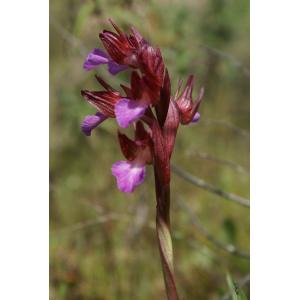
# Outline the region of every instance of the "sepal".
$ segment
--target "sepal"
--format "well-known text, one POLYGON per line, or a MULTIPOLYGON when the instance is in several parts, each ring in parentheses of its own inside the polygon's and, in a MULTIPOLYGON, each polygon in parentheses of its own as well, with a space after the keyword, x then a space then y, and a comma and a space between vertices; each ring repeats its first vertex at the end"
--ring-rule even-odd
POLYGON ((121 150, 124 156, 127 160, 132 161, 137 157, 139 149, 139 147, 135 142, 130 139, 124 134, 123 134, 118 131, 118 138, 121 150))
POLYGON ((176 104, 172 99, 169 104, 168 114, 167 115, 166 120, 164 124, 163 130, 163 134, 165 142, 166 149, 168 157, 169 158, 171 157, 173 150, 175 142, 177 132, 180 121, 179 114, 179 112, 176 104))
POLYGON ((118 92, 108 91, 91 91, 83 90, 82 89, 81 94, 84 98, 86 100, 94 107, 108 117, 114 118, 115 116, 115 105, 121 98, 120 94, 118 92))

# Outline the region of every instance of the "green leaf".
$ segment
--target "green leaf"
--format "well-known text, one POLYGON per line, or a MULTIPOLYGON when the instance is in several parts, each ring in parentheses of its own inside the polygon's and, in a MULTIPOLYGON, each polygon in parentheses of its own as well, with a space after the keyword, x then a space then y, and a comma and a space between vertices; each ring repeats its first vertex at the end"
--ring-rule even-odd
POLYGON ((237 284, 234 282, 229 273, 227 273, 226 276, 228 287, 229 287, 232 298, 230 299, 235 300, 247 300, 247 298, 243 291, 239 288, 237 284))

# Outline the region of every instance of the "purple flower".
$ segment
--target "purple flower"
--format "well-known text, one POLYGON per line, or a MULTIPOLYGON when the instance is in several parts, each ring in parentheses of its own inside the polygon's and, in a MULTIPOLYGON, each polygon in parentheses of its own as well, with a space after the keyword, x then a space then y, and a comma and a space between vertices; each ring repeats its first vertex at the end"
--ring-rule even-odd
POLYGON ((85 61, 84 60, 83 68, 87 71, 98 67, 99 65, 106 64, 108 65, 108 71, 113 75, 115 75, 120 72, 128 68, 127 66, 118 64, 111 59, 107 53, 98 48, 95 48, 94 50, 89 53, 85 61))
POLYGON ((117 185, 120 191, 127 193, 129 193, 133 192, 135 188, 143 182, 145 178, 145 165, 132 161, 133 162, 123 161, 119 161, 115 163, 114 163, 112 167, 112 174, 116 177, 117 183, 117 185))
POLYGON ((120 72, 124 70, 128 69, 128 66, 124 65, 121 65, 117 63, 112 60, 111 59, 108 63, 108 70, 110 74, 115 75, 120 72))
POLYGON ((116 119, 119 125, 124 128, 128 127, 130 124, 138 119, 143 116, 149 104, 142 101, 133 100, 125 98, 122 98, 116 103, 115 107, 115 111, 116 119))
POLYGON ((204 88, 201 88, 198 96, 195 102, 193 101, 192 92, 193 92, 194 76, 190 75, 188 79, 185 87, 181 93, 180 95, 180 92, 182 84, 182 81, 179 81, 178 88, 174 97, 174 99, 176 102, 180 115, 180 120, 181 124, 186 125, 192 123, 194 123, 198 121, 200 117, 200 115, 197 111, 203 98, 204 94, 204 88))
POLYGON ((152 162, 151 139, 150 135, 145 129, 141 121, 137 121, 135 128, 135 136, 134 140, 129 139, 125 134, 118 132, 118 137, 120 145, 122 152, 126 159, 126 160, 119 161, 113 164, 112 169, 112 174, 116 177, 117 185, 120 191, 127 193, 133 192, 135 188, 143 182, 145 178, 146 164, 151 164, 152 162))
POLYGON ((103 114, 99 112, 98 112, 94 115, 89 115, 85 117, 82 123, 81 128, 83 132, 86 136, 90 136, 91 135, 91 131, 104 121, 104 120, 108 117, 103 114))
POLYGON ((103 64, 107 64, 109 61, 108 55, 103 51, 101 49, 95 48, 94 50, 89 53, 85 61, 84 60, 83 68, 88 71, 97 67, 98 65, 103 64))
POLYGON ((199 121, 198 120, 200 119, 200 113, 198 112, 196 112, 192 120, 191 119, 191 123, 195 123, 199 121))

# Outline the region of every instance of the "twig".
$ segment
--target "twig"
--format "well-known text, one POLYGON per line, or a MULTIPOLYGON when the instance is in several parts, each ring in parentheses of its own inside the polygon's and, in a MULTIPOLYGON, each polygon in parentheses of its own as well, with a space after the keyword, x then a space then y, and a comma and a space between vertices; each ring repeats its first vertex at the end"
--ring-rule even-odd
POLYGON ((232 193, 226 192, 221 189, 210 184, 206 182, 202 179, 194 176, 182 169, 172 164, 171 167, 172 172, 191 183, 199 187, 217 195, 223 198, 231 201, 246 207, 250 207, 250 201, 240 196, 236 195, 232 193))
POLYGON ((194 225, 201 233, 204 237, 217 247, 231 254, 242 258, 248 259, 250 258, 249 254, 239 250, 233 245, 231 244, 226 244, 218 240, 211 234, 208 231, 199 221, 196 215, 191 209, 191 208, 187 206, 185 202, 178 197, 177 196, 176 202, 177 200, 178 205, 185 210, 188 214, 191 220, 191 221, 194 225))
POLYGON ((205 120, 201 120, 201 122, 199 122, 199 125, 218 125, 226 127, 234 131, 240 135, 246 138, 249 138, 249 132, 231 123, 224 120, 206 119, 205 120))
POLYGON ((77 223, 67 227, 60 230, 58 231, 61 233, 66 232, 70 232, 84 229, 89 227, 92 226, 107 222, 113 220, 120 220, 121 218, 124 219, 128 220, 129 219, 127 215, 125 214, 113 213, 109 213, 111 214, 104 215, 97 218, 91 220, 87 220, 80 222, 77 223))
POLYGON ((249 175, 249 171, 245 168, 242 166, 230 160, 221 159, 211 155, 207 153, 189 151, 188 154, 190 156, 194 156, 200 159, 205 160, 213 161, 218 163, 226 165, 230 167, 240 173, 243 173, 249 175))
POLYGON ((201 44, 200 46, 205 49, 210 53, 212 53, 212 54, 228 60, 236 67, 241 69, 245 76, 250 77, 250 70, 246 67, 237 59, 234 56, 230 54, 215 48, 205 45, 201 44))
MULTIPOLYGON (((250 281, 250 274, 247 274, 247 275, 239 280, 237 284, 237 287, 241 289, 243 287, 250 281)), ((230 300, 231 296, 231 292, 226 293, 223 297, 219 300, 230 300)))

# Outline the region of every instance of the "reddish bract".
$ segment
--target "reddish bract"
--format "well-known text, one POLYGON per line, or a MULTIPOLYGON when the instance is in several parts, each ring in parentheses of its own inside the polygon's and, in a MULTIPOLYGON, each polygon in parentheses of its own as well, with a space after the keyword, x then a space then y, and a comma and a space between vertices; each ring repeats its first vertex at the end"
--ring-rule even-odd
POLYGON ((178 88, 174 97, 174 101, 175 100, 179 110, 180 116, 180 122, 183 124, 187 124, 191 122, 198 109, 202 99, 203 99, 204 93, 204 88, 201 88, 200 92, 195 102, 193 102, 192 96, 194 80, 194 76, 190 75, 188 79, 185 87, 182 92, 180 96, 179 95, 182 83, 182 81, 179 82, 178 87, 178 88))
POLYGON ((110 21, 117 33, 105 30, 99 34, 99 36, 104 46, 111 57, 114 61, 120 64, 127 65, 134 68, 138 68, 137 60, 138 50, 143 46, 147 44, 147 43, 136 29, 132 28, 132 35, 126 35, 111 19, 110 21))

